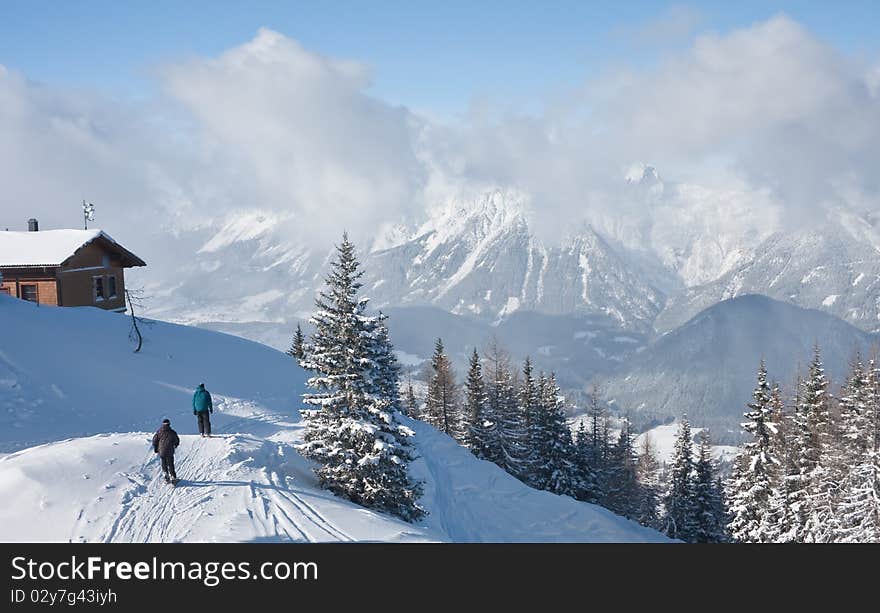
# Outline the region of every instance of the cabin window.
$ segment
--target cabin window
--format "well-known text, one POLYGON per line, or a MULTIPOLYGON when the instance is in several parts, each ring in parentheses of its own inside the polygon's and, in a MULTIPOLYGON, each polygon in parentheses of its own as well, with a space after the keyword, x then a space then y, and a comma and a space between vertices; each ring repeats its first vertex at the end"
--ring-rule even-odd
POLYGON ((105 300, 104 285, 104 281, 103 277, 93 277, 94 292, 94 296, 95 302, 99 302, 105 300))
POLYGON ((117 298, 117 280, 115 274, 107 277, 108 298, 113 299, 117 298))
POLYGON ((34 302, 38 302, 38 289, 36 284, 23 284, 20 286, 21 298, 24 300, 34 302))
POLYGON ((11 294, 10 289, 7 287, 0 287, 0 294, 4 294, 9 295, 11 294))

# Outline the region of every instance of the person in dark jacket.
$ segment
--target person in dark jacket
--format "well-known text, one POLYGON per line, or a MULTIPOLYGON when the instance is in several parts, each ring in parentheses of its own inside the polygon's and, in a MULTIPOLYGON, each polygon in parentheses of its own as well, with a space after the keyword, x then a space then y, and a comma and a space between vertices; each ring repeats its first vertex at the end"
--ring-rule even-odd
POLYGON ((209 414, 213 413, 213 408, 211 395, 205 388, 204 383, 200 383, 193 396, 193 414, 197 416, 200 435, 203 437, 211 437, 211 427, 209 414))
POLYGON ((162 468, 166 482, 176 482, 177 478, 174 463, 174 453, 180 441, 178 435, 170 426, 170 420, 166 418, 163 421, 161 426, 152 439, 152 445, 154 452, 158 454, 161 460, 162 468))

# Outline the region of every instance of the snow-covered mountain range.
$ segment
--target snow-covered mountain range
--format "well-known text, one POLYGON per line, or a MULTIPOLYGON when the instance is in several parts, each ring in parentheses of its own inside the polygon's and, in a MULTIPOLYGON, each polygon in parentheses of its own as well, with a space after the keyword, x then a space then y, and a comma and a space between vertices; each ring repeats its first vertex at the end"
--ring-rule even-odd
MULTIPOLYGON (((495 190, 469 202, 453 201, 437 210, 425 223, 409 229, 394 226, 362 252, 365 292, 375 306, 436 306, 450 312, 495 321, 517 311, 535 311, 550 314, 587 313, 607 316, 627 328, 645 331, 664 306, 664 295, 591 227, 585 225, 558 245, 548 246, 530 233, 525 204, 514 195, 495 190)), ((187 322, 283 322, 311 311, 314 294, 322 282, 328 250, 317 252, 283 240, 282 220, 257 212, 234 217, 213 231, 202 229, 179 236, 171 248, 157 254, 159 260, 142 276, 149 296, 155 299, 150 314, 187 322), (174 283, 168 283, 169 267, 173 270, 174 283)))
POLYGON ((606 315, 626 327, 638 329, 648 325, 662 308, 663 295, 625 262, 591 227, 584 226, 556 246, 547 246, 530 233, 524 205, 513 196, 496 191, 470 203, 454 202, 444 207, 425 224, 416 229, 405 241, 385 249, 373 250, 365 260, 367 274, 366 291, 380 305, 432 304, 454 313, 497 319, 518 311, 536 311, 548 314, 588 313, 606 315))
POLYGON ((721 300, 741 295, 759 293, 803 307, 823 310, 843 319, 864 330, 874 332, 880 330, 880 231, 865 218, 842 210, 830 213, 822 227, 774 233, 759 245, 751 257, 713 281, 671 296, 654 325, 661 331, 673 329, 703 309, 721 300))
MULTIPOLYGON (((385 230, 361 246, 365 291, 376 307, 434 306, 455 314, 496 322, 519 310, 554 315, 605 315, 624 329, 648 333, 669 331, 720 300, 746 294, 763 294, 804 307, 825 310, 867 331, 880 330, 880 222, 869 215, 841 208, 818 213, 812 223, 781 229, 777 210, 760 201, 760 195, 711 191, 689 184, 664 184, 654 168, 643 166, 630 171, 620 196, 642 203, 638 211, 590 215, 553 238, 536 235, 531 222, 541 205, 514 191, 495 189, 466 198, 454 198, 431 209, 422 223, 385 225, 385 230)), ((161 248, 147 255, 151 265, 134 275, 153 299, 150 314, 182 322, 289 323, 311 312, 314 293, 321 285, 330 245, 318 250, 292 238, 295 220, 259 210, 244 210, 161 239, 161 248)))
MULTIPOLYGON (((390 324, 395 344, 410 367, 429 357, 434 339, 441 336, 460 369, 472 347, 480 347, 494 334, 518 360, 531 354, 539 368, 556 371, 562 385, 579 390, 597 381, 616 380, 630 362, 643 371, 633 380, 652 381, 646 356, 665 359, 659 347, 693 331, 684 324, 722 301, 745 295, 765 295, 798 308, 788 313, 809 346, 822 335, 809 331, 814 318, 802 309, 815 309, 845 321, 863 332, 880 331, 880 218, 843 207, 812 212, 812 218, 782 225, 783 212, 767 194, 735 190, 719 191, 695 185, 665 183, 654 168, 639 164, 628 172, 618 195, 623 204, 615 214, 585 211, 585 220, 550 238, 536 228, 541 204, 514 190, 493 189, 440 202, 418 223, 389 223, 381 233, 359 243, 365 294, 374 306, 393 313, 390 324)), ((149 316, 209 327, 286 349, 293 327, 311 314, 315 292, 322 285, 331 245, 317 249, 294 239, 296 220, 263 211, 244 209, 231 216, 161 237, 162 248, 145 256, 151 265, 132 274, 133 285, 145 285, 149 316)), ((663 379, 662 399, 651 400, 662 414, 706 411, 725 416, 726 427, 735 427, 735 406, 746 394, 743 372, 704 372, 730 391, 718 407, 702 407, 708 399, 676 378, 663 379)), ((715 344, 699 365, 684 361, 678 366, 703 370, 731 347, 715 344)), ((638 407, 649 400, 636 387, 617 398, 638 407)), ((746 368, 750 373, 760 349, 757 336, 742 335, 751 344, 746 368)), ((803 358, 800 345, 781 343, 789 364, 803 358)), ((774 302, 752 303, 754 311, 779 316, 774 302)), ((732 329, 728 341, 743 345, 732 329)))

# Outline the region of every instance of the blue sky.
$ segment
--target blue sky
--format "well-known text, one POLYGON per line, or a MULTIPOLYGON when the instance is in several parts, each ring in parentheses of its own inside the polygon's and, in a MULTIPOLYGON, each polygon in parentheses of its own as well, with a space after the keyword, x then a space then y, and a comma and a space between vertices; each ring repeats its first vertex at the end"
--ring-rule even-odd
POLYGON ((0 63, 34 80, 56 85, 94 87, 112 91, 117 95, 139 96, 153 89, 152 67, 190 56, 212 56, 251 39, 262 25, 300 41, 307 49, 329 56, 356 59, 374 69, 373 93, 386 100, 428 113, 447 114, 462 111, 474 100, 487 99, 496 104, 528 109, 542 97, 577 84, 611 65, 650 63, 662 53, 686 47, 695 34, 709 31, 724 32, 760 21, 782 11, 808 28, 814 35, 850 55, 876 54, 880 45, 880 11, 875 1, 818 2, 796 1, 771 3, 760 1, 677 4, 644 0, 619 3, 557 0, 549 3, 507 1, 445 2, 220 2, 154 0, 148 3, 96 1, 60 2, 0 0, 0 63))

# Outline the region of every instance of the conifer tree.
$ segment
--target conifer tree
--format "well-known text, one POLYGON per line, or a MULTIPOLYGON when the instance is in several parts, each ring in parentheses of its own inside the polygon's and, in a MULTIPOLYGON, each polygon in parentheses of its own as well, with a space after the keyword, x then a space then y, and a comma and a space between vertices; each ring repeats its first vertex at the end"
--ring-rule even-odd
POLYGON ((609 445, 609 429, 607 412, 600 402, 598 389, 594 387, 591 391, 590 402, 587 413, 588 425, 587 463, 589 467, 592 490, 586 493, 586 500, 601 504, 606 500, 608 480, 607 458, 609 445))
POLYGON ((802 376, 798 374, 794 388, 795 392, 789 412, 783 420, 784 432, 784 455, 783 474, 774 489, 774 496, 770 504, 770 515, 776 527, 772 532, 775 536, 773 542, 803 542, 806 508, 802 502, 807 498, 803 488, 804 480, 801 473, 802 426, 805 420, 801 409, 801 400, 805 384, 802 376))
POLYGON ((613 446, 612 435, 611 417, 609 412, 605 410, 601 423, 599 452, 600 458, 600 465, 602 467, 604 483, 602 489, 607 493, 610 476, 611 455, 613 446))
POLYGON ((305 356, 304 349, 305 339, 301 329, 301 326, 298 322, 296 329, 290 348, 285 352, 292 357, 296 358, 298 360, 303 360, 305 356))
POLYGON ((438 338, 435 344, 435 349, 432 359, 432 376, 428 386, 425 410, 425 419, 439 430, 461 442, 463 434, 458 403, 458 389, 456 385, 452 366, 445 352, 442 340, 438 338))
POLYGON ((508 357, 497 342, 493 341, 490 345, 487 354, 489 369, 487 385, 487 406, 491 415, 496 418, 499 455, 498 465, 511 474, 522 480, 526 476, 527 456, 526 439, 521 412, 517 400, 517 395, 508 357))
MULTIPOLYGON (((817 346, 806 377, 798 377, 792 411, 786 408, 778 385, 768 386, 763 362, 745 427, 753 438, 738 457, 729 492, 734 516, 731 524, 736 540, 755 542, 880 542, 880 468, 878 464, 878 410, 880 406, 880 373, 874 361, 866 367, 857 356, 853 362, 850 373, 835 405, 817 346)), ((697 476, 694 488, 699 493, 698 483, 711 481, 697 476)), ((696 474, 701 472, 698 460, 696 474)))
POLYGON ((645 434, 639 446, 638 465, 639 495, 635 519, 642 525, 653 528, 658 528, 660 496, 659 465, 654 444, 650 434, 645 434))
POLYGON ((607 508, 620 515, 632 519, 637 517, 637 508, 640 496, 638 474, 638 459, 634 447, 634 436, 628 419, 623 418, 619 435, 617 442, 610 452, 608 474, 607 508))
POLYGON ((795 540, 799 542, 819 542, 827 540, 827 530, 832 529, 833 516, 834 476, 829 464, 832 433, 831 414, 831 401, 828 382, 821 359, 819 345, 814 348, 814 355, 802 387, 796 416, 797 458, 799 471, 794 496, 793 508, 795 515, 795 540))
POLYGON ((424 510, 416 503, 421 493, 421 484, 413 482, 408 476, 407 467, 412 455, 409 439, 414 433, 398 422, 392 400, 377 393, 379 375, 374 357, 386 350, 376 346, 384 341, 376 332, 381 321, 366 314, 366 300, 358 297, 362 272, 352 244, 346 234, 339 244, 323 289, 316 300, 316 311, 310 321, 316 329, 301 365, 315 373, 307 383, 314 392, 304 395, 304 402, 314 408, 301 411, 306 424, 302 443, 298 448, 304 456, 319 463, 316 474, 323 487, 356 503, 412 521, 424 516, 424 510))
POLYGON ((774 438, 776 434, 776 425, 773 421, 773 393, 767 378, 765 363, 761 360, 758 371, 757 384, 748 407, 749 411, 743 414, 747 421, 741 424, 746 433, 751 435, 751 440, 746 444, 735 462, 734 472, 728 484, 728 494, 731 517, 729 528, 732 538, 739 542, 765 542, 768 538, 762 531, 768 526, 764 516, 770 509, 769 503, 777 473, 781 468, 781 460, 774 455, 774 438))
POLYGON ((690 426, 686 414, 681 419, 676 437, 674 454, 666 493, 664 497, 664 516, 663 521, 664 531, 669 537, 689 542, 694 542, 696 535, 696 525, 694 495, 694 479, 693 444, 690 426))
POLYGON ((496 424, 494 418, 490 413, 487 400, 485 381, 483 377, 481 360, 475 347, 469 361, 468 373, 465 386, 465 395, 466 399, 465 414, 466 427, 465 434, 465 443, 477 457, 491 461, 497 462, 500 458, 496 424))
POLYGON ((576 479, 576 467, 573 458, 574 452, 571 432, 566 422, 560 390, 556 382, 555 375, 551 373, 550 377, 546 379, 542 373, 538 387, 540 392, 537 401, 538 408, 533 418, 540 426, 534 429, 535 435, 534 471, 533 478, 535 487, 563 495, 575 496, 577 488, 576 479))
POLYGON ((594 496, 597 487, 592 465, 592 456, 590 444, 590 434, 585 425, 585 420, 581 419, 576 430, 574 441, 574 449, 573 453, 575 474, 574 478, 575 496, 578 500, 594 503, 598 502, 594 496))
POLYGON ((697 459, 695 466, 693 499, 694 505, 695 526, 694 541, 698 543, 719 543, 728 541, 726 526, 728 521, 724 498, 723 489, 718 473, 717 465, 711 455, 711 448, 708 434, 704 430, 700 435, 700 440, 697 459))
MULTIPOLYGON (((527 356, 523 365, 520 385, 517 398, 523 431, 524 457, 523 473, 524 481, 540 489, 546 489, 536 484, 538 479, 536 474, 545 459, 541 457, 541 446, 545 443, 544 420, 546 418, 545 407, 540 406, 543 401, 543 389, 539 390, 534 377, 530 358, 527 356)), ((542 385, 546 383, 542 378, 542 385)))
POLYGON ((840 499, 835 509, 836 518, 834 540, 841 542, 880 542, 880 463, 878 459, 877 422, 878 402, 878 371, 873 359, 866 369, 857 359, 840 402, 842 429, 840 456, 841 467, 845 467, 840 476, 841 485, 840 499))
POLYGON ((374 341, 371 346, 373 365, 371 381, 373 394, 386 400, 390 409, 397 411, 401 411, 400 392, 399 388, 400 370, 386 324, 387 316, 380 311, 378 315, 364 326, 373 334, 374 341))
MULTIPOLYGON (((869 372, 870 389, 869 396, 869 401, 872 407, 873 419, 873 438, 876 450, 880 451, 880 361, 875 357, 870 361, 869 372)), ((870 423, 870 416, 866 421, 870 423)))
POLYGON ((795 520, 791 505, 792 482, 787 476, 799 473, 791 434, 794 430, 793 414, 787 414, 779 385, 774 383, 771 390, 770 403, 772 429, 773 433, 770 438, 770 456, 777 459, 779 463, 775 471, 771 471, 770 492, 760 528, 761 542, 782 542, 790 540, 795 520))

